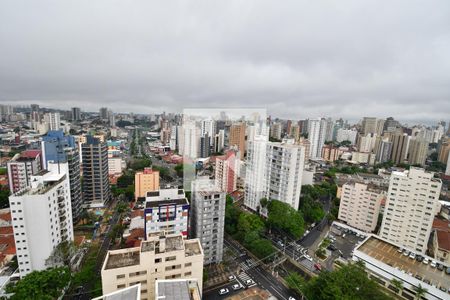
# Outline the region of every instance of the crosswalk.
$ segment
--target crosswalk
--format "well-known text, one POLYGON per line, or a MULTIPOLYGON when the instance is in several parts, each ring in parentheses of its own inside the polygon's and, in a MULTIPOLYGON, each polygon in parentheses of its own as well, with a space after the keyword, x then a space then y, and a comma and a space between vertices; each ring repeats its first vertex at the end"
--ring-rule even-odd
POLYGON ((251 268, 253 268, 258 265, 257 264, 254 260, 250 258, 251 259, 247 259, 245 262, 241 262, 240 264, 240 268, 245 271, 246 271, 251 268))

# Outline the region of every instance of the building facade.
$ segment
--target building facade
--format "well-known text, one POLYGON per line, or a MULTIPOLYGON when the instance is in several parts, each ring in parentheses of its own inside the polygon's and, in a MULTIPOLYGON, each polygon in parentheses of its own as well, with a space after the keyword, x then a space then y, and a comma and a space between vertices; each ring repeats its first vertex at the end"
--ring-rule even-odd
POLYGON ((236 146, 240 153, 240 159, 243 161, 246 150, 246 143, 245 139, 246 135, 246 124, 243 122, 237 124, 233 124, 230 128, 229 137, 229 146, 236 146))
POLYGON ((43 166, 48 169, 50 163, 68 163, 69 177, 71 193, 72 212, 73 222, 77 222, 81 216, 82 208, 81 174, 80 165, 80 157, 78 147, 73 136, 65 136, 61 130, 56 131, 49 131, 42 139, 42 145, 41 143, 43 158, 43 166))
POLYGON ((17 192, 27 187, 31 186, 31 177, 36 174, 42 170, 42 158, 41 151, 37 150, 26 150, 19 154, 16 154, 11 160, 7 162, 7 170, 8 176, 9 186, 11 193, 17 192))
POLYGON ((425 253, 430 234, 434 216, 438 213, 440 208, 439 198, 442 182, 438 179, 434 178, 434 173, 424 171, 423 169, 411 167, 409 171, 399 172, 392 172, 390 180, 388 194, 385 207, 385 211, 379 235, 383 238, 414 250, 420 253, 425 253))
POLYGON ((382 201, 386 196, 386 191, 378 186, 372 184, 368 184, 362 181, 351 180, 343 185, 341 191, 341 197, 339 209, 338 219, 353 227, 365 232, 373 232, 376 227, 382 201))
POLYGON ((218 263, 222 261, 223 257, 224 228, 225 226, 225 215, 226 193, 218 189, 214 183, 214 181, 198 179, 192 182, 191 215, 190 227, 193 238, 198 238, 201 242, 204 254, 204 264, 218 263))
POLYGON ((135 199, 142 197, 146 197, 148 191, 156 191, 160 189, 160 178, 159 171, 155 170, 151 168, 146 168, 142 171, 135 172, 135 199))
POLYGON ((68 163, 58 166, 50 172, 44 170, 39 173, 31 177, 31 186, 11 195, 9 198, 15 242, 20 275, 22 277, 36 270, 43 270, 48 267, 47 260, 50 256, 57 245, 64 241, 69 241, 73 240, 73 233, 70 191, 70 185, 68 175, 68 163))
POLYGON ((153 237, 146 241, 142 242, 140 247, 108 251, 101 272, 103 293, 106 294, 137 284, 141 283, 141 300, 151 300, 155 299, 155 281, 161 279, 197 279, 200 291, 202 290, 203 268, 203 263, 204 257, 201 245, 199 239, 186 240, 180 235, 167 235, 169 236, 153 237))
POLYGON ((158 234, 180 234, 184 237, 187 237, 188 233, 189 212, 190 206, 183 189, 161 189, 157 191, 147 192, 144 213, 144 221, 145 237, 148 238, 153 235, 158 234))
POLYGON ((83 175, 83 201, 91 206, 102 206, 111 199, 111 195, 108 171, 108 149, 106 143, 102 142, 97 138, 90 136, 86 136, 86 142, 82 144, 83 175))
POLYGON ((237 184, 238 176, 240 172, 240 160, 239 151, 232 150, 228 150, 224 155, 216 157, 215 164, 215 178, 216 184, 220 190, 230 193, 234 192, 237 188, 237 184))

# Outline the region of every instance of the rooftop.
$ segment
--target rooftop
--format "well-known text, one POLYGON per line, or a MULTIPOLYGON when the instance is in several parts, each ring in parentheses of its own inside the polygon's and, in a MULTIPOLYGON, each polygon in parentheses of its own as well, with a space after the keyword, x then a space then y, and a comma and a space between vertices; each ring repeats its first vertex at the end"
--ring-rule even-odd
MULTIPOLYGON (((355 249, 385 264, 411 276, 420 276, 421 280, 429 280, 434 285, 438 287, 442 286, 446 288, 450 287, 450 276, 445 274, 445 271, 440 271, 430 266, 430 264, 425 264, 400 253, 397 251, 399 247, 394 245, 375 236, 371 236, 355 249)), ((428 257, 430 261, 434 259, 428 257)))
POLYGON ((138 248, 132 248, 128 249, 125 249, 128 251, 110 251, 107 256, 107 260, 105 268, 105 270, 126 267, 128 266, 139 265, 140 261, 140 252, 138 248))
POLYGON ((158 280, 156 283, 157 299, 172 300, 199 300, 201 299, 197 282, 196 280, 188 280, 183 279, 179 280, 158 280))

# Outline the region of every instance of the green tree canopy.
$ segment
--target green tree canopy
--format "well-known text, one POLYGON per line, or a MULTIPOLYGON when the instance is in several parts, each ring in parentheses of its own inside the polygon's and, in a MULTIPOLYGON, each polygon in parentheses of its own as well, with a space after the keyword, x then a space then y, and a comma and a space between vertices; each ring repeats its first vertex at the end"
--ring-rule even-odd
POLYGON ((391 298, 382 292, 378 284, 372 280, 368 278, 364 265, 361 263, 356 263, 343 266, 341 269, 331 272, 325 271, 320 273, 318 277, 313 278, 304 285, 303 290, 304 293, 309 300, 323 300, 346 299, 365 300, 369 299, 374 300, 386 300, 391 298))
POLYGON ((288 233, 297 239, 303 235, 305 229, 303 217, 300 212, 294 209, 289 205, 278 200, 271 200, 268 204, 268 225, 288 233))
POLYGON ((27 275, 19 281, 18 281, 16 285, 8 286, 6 291, 9 293, 15 293, 10 299, 14 300, 29 299, 41 299, 45 300, 56 299, 62 294, 62 290, 69 284, 70 278, 70 273, 68 267, 60 267, 58 268, 53 268, 42 271, 35 271, 27 275))

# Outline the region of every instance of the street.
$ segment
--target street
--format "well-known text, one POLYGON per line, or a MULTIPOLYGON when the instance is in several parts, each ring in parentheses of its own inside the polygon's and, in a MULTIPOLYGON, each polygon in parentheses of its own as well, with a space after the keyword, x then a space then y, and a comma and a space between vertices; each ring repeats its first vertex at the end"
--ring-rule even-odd
POLYGON ((239 256, 243 252, 236 243, 229 239, 224 239, 224 244, 236 254, 236 261, 239 266, 240 271, 229 275, 234 275, 236 279, 207 291, 203 295, 203 299, 207 300, 212 299, 223 299, 232 295, 240 292, 242 289, 235 291, 232 289, 232 285, 237 283, 246 288, 246 281, 250 279, 254 281, 256 285, 263 289, 267 290, 278 299, 288 300, 290 296, 300 299, 295 293, 280 283, 276 277, 263 268, 263 264, 246 255, 239 256), (227 295, 219 296, 219 289, 226 288, 230 291, 227 295))

